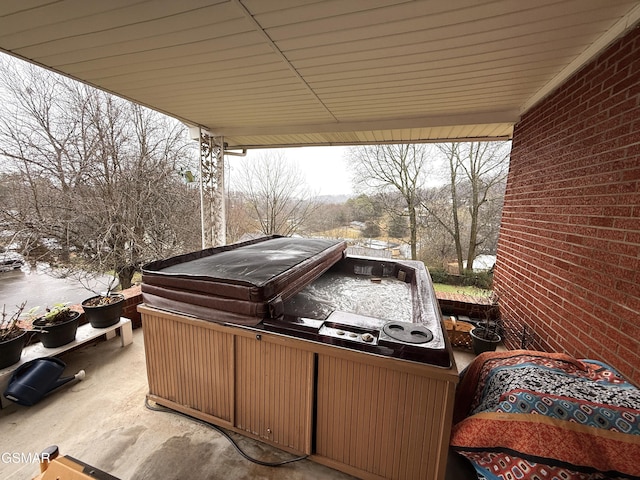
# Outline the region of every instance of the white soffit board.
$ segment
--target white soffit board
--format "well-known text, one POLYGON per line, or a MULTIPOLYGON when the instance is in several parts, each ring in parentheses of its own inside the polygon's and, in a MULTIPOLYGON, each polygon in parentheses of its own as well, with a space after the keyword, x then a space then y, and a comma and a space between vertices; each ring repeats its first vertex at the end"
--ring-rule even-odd
POLYGON ((323 145, 509 138, 521 114, 540 100, 639 20, 640 6, 632 0, 500 0, 490 1, 468 0, 212 0, 113 0, 106 2, 79 0, 6 0, 0 3, 0 49, 6 52, 171 115, 222 136, 231 147, 323 145))

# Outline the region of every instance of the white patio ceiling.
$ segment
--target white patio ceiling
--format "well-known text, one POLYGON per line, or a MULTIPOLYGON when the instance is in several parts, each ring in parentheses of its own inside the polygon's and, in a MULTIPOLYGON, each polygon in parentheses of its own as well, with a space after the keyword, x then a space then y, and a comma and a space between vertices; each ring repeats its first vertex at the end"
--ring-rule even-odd
POLYGON ((225 137, 230 147, 325 145, 469 139, 509 138, 520 115, 640 19, 640 7, 636 0, 415 0, 108 0, 3 0, 0 4, 0 49, 9 53, 161 111, 225 137))

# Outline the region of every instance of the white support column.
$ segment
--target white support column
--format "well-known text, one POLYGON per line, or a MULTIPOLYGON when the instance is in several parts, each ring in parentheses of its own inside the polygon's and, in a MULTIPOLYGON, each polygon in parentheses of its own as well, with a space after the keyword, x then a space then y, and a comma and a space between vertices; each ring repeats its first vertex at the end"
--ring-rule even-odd
POLYGON ((226 245, 226 209, 225 186, 225 165, 224 142, 224 138, 218 137, 219 143, 217 166, 216 170, 217 174, 217 198, 218 198, 216 211, 218 228, 216 234, 215 246, 226 245))
POLYGON ((213 137, 200 130, 200 186, 202 217, 202 249, 226 244, 226 230, 224 184, 224 146, 222 137, 213 137))

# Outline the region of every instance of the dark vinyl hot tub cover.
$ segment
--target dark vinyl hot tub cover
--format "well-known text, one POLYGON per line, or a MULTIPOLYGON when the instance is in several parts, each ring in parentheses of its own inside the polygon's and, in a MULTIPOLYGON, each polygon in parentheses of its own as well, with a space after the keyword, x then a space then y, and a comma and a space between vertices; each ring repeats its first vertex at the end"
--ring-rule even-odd
POLYGON ((297 293, 345 256, 346 242, 334 240, 271 236, 245 242, 203 250, 149 263, 143 267, 142 290, 144 302, 151 306, 196 316, 207 320, 255 325, 267 318, 277 318, 283 314, 283 302, 297 293))

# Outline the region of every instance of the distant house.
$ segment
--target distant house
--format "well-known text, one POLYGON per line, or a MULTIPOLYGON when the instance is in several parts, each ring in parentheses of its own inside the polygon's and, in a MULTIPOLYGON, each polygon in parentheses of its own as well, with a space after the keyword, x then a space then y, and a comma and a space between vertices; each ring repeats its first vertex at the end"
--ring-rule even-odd
MULTIPOLYGON (((473 265, 473 271, 476 272, 488 271, 492 269, 496 262, 496 255, 480 255, 475 257, 473 265)), ((458 274, 458 262, 452 262, 447 264, 447 272, 453 274, 458 274)), ((466 268, 467 261, 463 261, 463 268, 466 268)))
MULTIPOLYGON (((494 266, 496 262, 496 255, 480 255, 475 258, 473 264, 473 271, 477 272, 482 271, 487 271, 491 270, 494 266)), ((466 262, 464 262, 465 268, 466 266, 466 262)))

